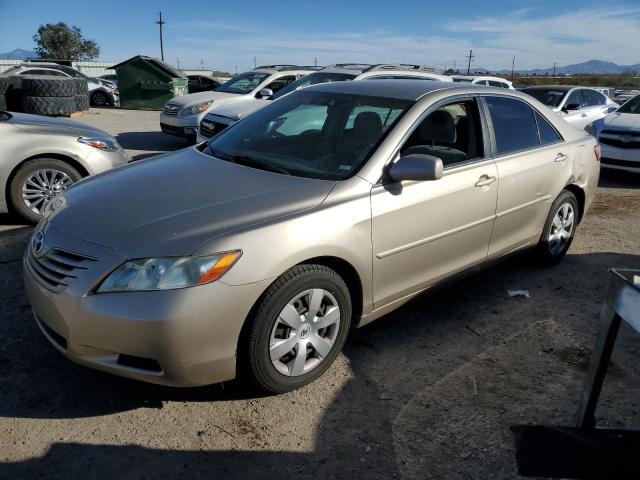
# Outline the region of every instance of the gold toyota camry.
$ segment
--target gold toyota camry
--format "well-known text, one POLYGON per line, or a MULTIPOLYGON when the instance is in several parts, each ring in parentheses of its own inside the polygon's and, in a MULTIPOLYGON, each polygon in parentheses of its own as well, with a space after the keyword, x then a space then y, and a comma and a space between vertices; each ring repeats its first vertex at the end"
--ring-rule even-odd
POLYGON ((298 388, 318 378, 335 360, 351 328, 371 322, 448 277, 520 250, 528 250, 546 264, 562 260, 593 198, 599 174, 599 148, 594 138, 574 128, 532 97, 504 89, 417 80, 377 80, 316 85, 288 94, 200 145, 125 166, 78 183, 51 201, 24 255, 24 279, 37 324, 52 345, 74 362, 104 371, 149 382, 180 386, 203 385, 245 376, 267 391, 282 392, 298 388))

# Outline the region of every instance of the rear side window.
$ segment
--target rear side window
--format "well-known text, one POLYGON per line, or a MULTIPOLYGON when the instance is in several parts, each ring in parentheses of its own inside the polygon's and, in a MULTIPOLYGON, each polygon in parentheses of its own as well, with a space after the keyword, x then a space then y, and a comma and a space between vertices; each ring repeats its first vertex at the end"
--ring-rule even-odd
POLYGON ((538 127, 539 134, 540 138, 540 144, 543 146, 553 144, 562 141, 562 138, 552 125, 540 114, 536 111, 534 111, 535 116, 538 127))
POLYGON ((518 100, 504 97, 485 97, 488 109, 492 120, 496 144, 497 154, 502 155, 536 147, 539 145, 537 124, 534 115, 533 109, 523 102, 518 100))
POLYGON ((587 106, 598 106, 606 104, 606 100, 605 96, 601 93, 594 90, 583 90, 583 94, 585 97, 587 106))

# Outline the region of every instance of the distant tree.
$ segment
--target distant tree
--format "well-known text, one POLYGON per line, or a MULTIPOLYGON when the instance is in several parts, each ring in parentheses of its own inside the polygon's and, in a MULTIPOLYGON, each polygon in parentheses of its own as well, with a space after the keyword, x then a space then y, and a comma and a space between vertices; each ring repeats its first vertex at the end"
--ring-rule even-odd
POLYGON ((83 38, 80 27, 75 26, 69 27, 64 21, 59 23, 42 25, 38 28, 37 33, 32 37, 37 45, 36 51, 40 58, 51 58, 69 60, 89 60, 98 57, 100 53, 100 49, 95 41, 83 38))

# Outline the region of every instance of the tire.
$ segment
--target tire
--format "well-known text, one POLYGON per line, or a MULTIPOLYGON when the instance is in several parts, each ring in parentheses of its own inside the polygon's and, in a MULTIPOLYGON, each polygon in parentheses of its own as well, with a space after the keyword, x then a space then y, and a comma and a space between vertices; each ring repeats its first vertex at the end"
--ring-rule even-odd
POLYGON ((12 76, 6 75, 0 75, 0 95, 4 95, 9 87, 12 85, 12 76))
POLYGON ((537 259, 547 265, 553 265, 561 261, 566 254, 573 240, 578 222, 579 210, 577 199, 573 193, 567 190, 563 190, 552 205, 548 216, 544 226, 536 252, 537 259))
MULTIPOLYGON (((239 346, 240 366, 258 388, 271 393, 282 393, 303 387, 321 376, 333 362, 343 346, 350 328, 352 309, 349 291, 343 279, 334 271, 322 265, 298 265, 285 272, 269 287, 254 310, 255 314, 247 326, 239 346), (305 319, 312 297, 318 291, 321 304, 313 320, 305 319), (291 349, 272 361, 271 347, 280 343, 280 339, 284 351, 292 341, 291 349), (322 321, 326 312, 333 312, 326 321, 338 321, 325 328, 314 327, 316 321, 322 321), (287 317, 285 308, 293 315, 288 318, 297 328, 290 328, 281 320, 287 317), (306 345, 300 364, 296 364, 301 345, 306 345), (323 354, 315 349, 314 345, 322 346, 323 354), (308 296, 303 296, 307 292, 314 292, 308 296)), ((273 350, 274 356, 280 355, 278 350, 273 350)))
POLYGON ((90 104, 94 106, 101 107, 108 105, 111 102, 108 96, 104 91, 98 90, 93 92, 90 96, 90 104))
MULTIPOLYGON (((43 158, 39 158, 24 163, 12 178, 9 188, 10 194, 11 206, 14 211, 30 222, 35 223, 41 220, 44 203, 35 205, 36 198, 35 196, 32 204, 29 206, 23 198, 23 189, 26 185, 26 181, 38 171, 46 170, 52 172, 59 172, 55 178, 60 182, 60 187, 55 190, 62 191, 82 178, 81 174, 74 168, 70 165, 58 159, 43 158), (63 182, 65 174, 69 181, 63 182), (34 209, 39 210, 39 212, 34 211, 34 209)), ((29 192, 35 195, 36 189, 30 187, 29 192)), ((53 175, 48 175, 46 180, 51 180, 53 175)), ((47 202, 45 198, 42 202, 47 202)))
POLYGON ((72 80, 74 83, 74 89, 75 95, 88 95, 88 83, 85 79, 79 78, 73 78, 72 80))
POLYGON ((77 85, 74 79, 66 77, 35 75, 25 75, 21 77, 23 94, 28 96, 37 97, 70 97, 76 94, 77 85))
POLYGON ((84 111, 89 110, 90 107, 88 94, 87 96, 86 94, 81 95, 83 94, 79 95, 75 95, 74 98, 75 107, 75 111, 84 111))
POLYGON ((7 104, 4 95, 0 95, 0 111, 4 111, 7 110, 7 104))
POLYGON ((67 115, 75 111, 75 97, 42 97, 22 96, 22 111, 26 113, 51 116, 63 115, 67 115))

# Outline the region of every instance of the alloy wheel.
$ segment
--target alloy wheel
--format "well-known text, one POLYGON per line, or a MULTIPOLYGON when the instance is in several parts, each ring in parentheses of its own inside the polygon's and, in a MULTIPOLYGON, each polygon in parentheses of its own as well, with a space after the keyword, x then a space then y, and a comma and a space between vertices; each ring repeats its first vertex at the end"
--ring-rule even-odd
POLYGON ((46 206, 53 198, 61 193, 74 183, 71 177, 64 172, 53 169, 38 169, 33 172, 25 181, 22 186, 21 191, 22 200, 29 210, 39 215, 42 215, 46 206))
POLYGON ((548 244, 550 253, 555 256, 562 252, 567 246, 571 239, 575 221, 575 215, 573 206, 569 203, 563 203, 557 210, 550 227, 548 238, 548 244))

